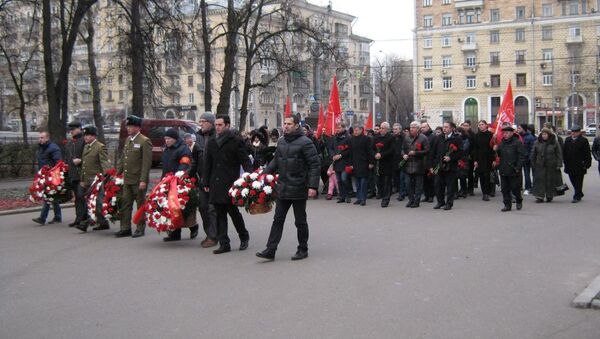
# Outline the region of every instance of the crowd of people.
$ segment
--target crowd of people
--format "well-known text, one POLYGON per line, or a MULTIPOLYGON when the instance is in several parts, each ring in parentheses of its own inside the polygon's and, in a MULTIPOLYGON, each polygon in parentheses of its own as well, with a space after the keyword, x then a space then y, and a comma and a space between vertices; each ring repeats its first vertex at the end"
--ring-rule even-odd
MULTIPOLYGON (((301 125, 296 115, 285 119, 282 137, 277 129, 270 131, 264 126, 249 133, 240 133, 232 129, 229 116, 215 116, 209 112, 201 115, 199 122, 201 129, 195 134, 180 135, 176 128, 166 131, 162 165, 162 176, 183 170, 198 181, 199 209, 205 236, 201 243, 204 248, 220 246, 212 252, 219 255, 231 251, 227 215, 232 221, 240 241, 239 251, 247 249, 250 237, 243 216, 227 193, 242 171, 251 172, 261 169, 265 173, 279 173, 275 214, 266 249, 255 254, 260 258, 271 260, 275 257, 287 212, 293 207, 299 244, 293 261, 308 257, 308 227, 306 211, 306 199, 319 199, 319 194, 327 200, 337 199, 337 203, 353 203, 364 207, 368 200, 377 199, 382 208, 388 207, 394 193, 398 201, 406 200, 406 208, 418 208, 435 200, 434 209, 451 210, 456 200, 475 195, 475 188, 480 188, 482 201, 490 201, 500 185, 504 212, 523 208, 523 195, 534 195, 536 203, 550 202, 569 188, 562 180, 562 168, 569 177, 574 193, 571 201, 577 204, 583 197, 583 179, 591 164, 591 155, 600 162, 600 139, 596 138, 591 149, 579 126, 573 125, 569 135, 564 141, 548 123, 536 136, 533 126, 502 124, 500 135, 494 135, 486 121, 481 120, 474 129, 469 120, 457 126, 449 120, 433 130, 427 122, 413 122, 405 128, 398 124, 381 123, 369 131, 358 125, 349 128, 342 122, 335 124, 335 133, 314 133, 309 125, 301 125)), ((86 232, 90 225, 95 230, 110 229, 109 223, 102 219, 92 222, 86 207, 86 194, 95 175, 110 168, 105 145, 96 140, 97 128, 73 122, 68 125, 72 137, 64 147, 64 160, 69 166, 69 181, 75 196, 76 219, 68 225, 86 232)), ((143 219, 132 229, 133 202, 142 207, 146 196, 152 159, 152 143, 141 132, 142 119, 131 115, 127 120, 128 136, 117 167, 117 173, 124 175, 123 195, 120 210, 120 229, 114 235, 119 238, 130 236, 135 238, 145 236, 145 225, 143 219)), ((37 164, 54 166, 62 158, 61 149, 51 141, 47 132, 41 132, 37 164)), ((49 223, 63 222, 60 205, 45 203, 36 223, 45 224, 52 206, 55 216, 49 223)), ((192 239, 198 236, 199 227, 195 212, 185 223, 192 239)), ((181 228, 168 233, 163 240, 169 242, 181 240, 181 228)))

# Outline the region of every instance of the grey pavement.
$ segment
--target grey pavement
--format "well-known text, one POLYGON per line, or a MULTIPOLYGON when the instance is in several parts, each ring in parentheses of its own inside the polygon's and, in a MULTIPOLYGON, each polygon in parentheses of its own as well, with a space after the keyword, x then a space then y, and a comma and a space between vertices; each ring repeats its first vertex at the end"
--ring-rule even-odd
POLYGON ((570 196, 560 197, 551 204, 534 204, 532 196, 527 197, 523 210, 503 214, 499 197, 484 203, 480 195, 457 201, 452 211, 434 211, 429 203, 418 209, 408 209, 394 199, 388 209, 381 209, 373 199, 364 207, 319 200, 309 202, 310 246, 309 259, 298 262, 289 261, 297 246, 291 211, 275 262, 263 262, 253 255, 263 249, 268 235, 272 214, 253 216, 244 213, 251 238, 249 249, 243 253, 234 249, 239 243, 231 229, 233 252, 217 256, 199 246, 200 239, 165 244, 154 230, 148 230, 146 237, 138 239, 116 239, 107 231, 83 233, 65 226, 73 217, 73 208, 65 211, 65 224, 40 227, 28 222, 36 213, 0 217, 0 338, 595 338, 600 338, 600 310, 571 308, 571 302, 600 272, 600 228, 597 223, 600 204, 600 181, 595 167, 586 178, 584 200, 579 204, 570 204, 570 196))

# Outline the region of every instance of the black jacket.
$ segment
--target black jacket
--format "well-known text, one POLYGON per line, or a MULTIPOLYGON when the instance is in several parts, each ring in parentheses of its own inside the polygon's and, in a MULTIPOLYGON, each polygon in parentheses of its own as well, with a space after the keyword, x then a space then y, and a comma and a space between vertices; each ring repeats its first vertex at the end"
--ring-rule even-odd
POLYGON ((522 168, 525 160, 525 146, 515 134, 513 137, 507 140, 503 139, 499 146, 498 145, 497 153, 500 158, 500 164, 498 169, 501 176, 520 176, 522 172, 522 168))
POLYGON ((336 172, 343 172, 346 166, 351 164, 350 154, 349 149, 348 142, 350 137, 347 131, 345 131, 340 134, 336 134, 333 138, 334 156, 339 154, 343 157, 333 163, 333 167, 336 172))
POLYGON ((494 135, 489 131, 485 131, 483 132, 479 132, 474 135, 472 149, 473 161, 477 162, 478 166, 476 170, 479 173, 486 173, 492 171, 492 164, 495 159, 495 153, 491 145, 491 141, 494 135))
POLYGON ((439 165, 442 172, 454 172, 458 171, 458 162, 462 157, 462 153, 461 146, 462 140, 459 134, 453 133, 447 137, 443 135, 438 136, 437 143, 435 147, 434 162, 434 166, 439 165), (443 162, 443 158, 448 154, 450 158, 450 162, 443 162), (449 152, 452 144, 456 149, 455 151, 449 152))
MULTIPOLYGON (((395 141, 394 137, 390 132, 385 135, 376 135, 373 140, 373 148, 372 148, 374 157, 378 152, 382 155, 378 165, 379 167, 379 175, 384 176, 393 176, 395 169, 395 160, 397 159, 394 154, 394 145, 395 141), (377 145, 379 144, 383 144, 383 147, 378 148, 377 145)), ((378 161, 374 158, 375 163, 378 161)))
POLYGON ((209 202, 215 204, 231 204, 231 200, 228 194, 229 189, 232 185, 234 181, 240 177, 240 165, 245 171, 250 172, 252 168, 250 160, 248 156, 244 142, 238 134, 231 130, 227 130, 222 133, 221 137, 216 136, 209 139, 206 147, 203 168, 202 184, 209 187, 209 202))
POLYGON ((595 160, 600 162, 600 137, 595 137, 593 143, 592 150, 592 154, 595 160))
POLYGON ((68 175, 71 182, 75 181, 79 181, 81 176, 81 162, 78 166, 73 163, 73 159, 82 159, 85 143, 83 137, 83 133, 79 133, 78 135, 69 140, 65 147, 65 162, 69 167, 68 175))
POLYGON ((570 136, 565 139, 563 157, 565 168, 565 173, 573 175, 584 175, 591 166, 591 155, 589 143, 585 137, 581 136, 575 139, 570 136))
MULTIPOLYGON (((198 174, 199 170, 198 168, 199 164, 202 160, 198 158, 202 157, 202 153, 200 149, 200 147, 197 142, 194 142, 193 146, 191 150, 191 157, 192 161, 188 172, 190 176, 196 178, 197 180, 201 180, 198 174)), ((188 148, 189 150, 189 146, 187 146, 188 148)))
POLYGON ((279 173, 277 189, 277 195, 278 199, 287 200, 306 200, 308 197, 308 188, 318 189, 321 168, 318 154, 312 141, 304 135, 301 129, 296 130, 298 131, 280 138, 277 147, 274 158, 270 163, 265 170, 266 173, 279 173))
POLYGON ((431 130, 426 133, 423 133, 427 138, 430 149, 429 152, 425 158, 425 163, 426 169, 430 169, 433 168, 433 161, 437 144, 437 136, 431 130))
POLYGON ((192 152, 188 149, 190 148, 179 139, 173 146, 164 148, 162 159, 162 177, 169 173, 175 173, 179 171, 189 171, 192 166, 192 152))
POLYGON ((372 151, 372 147, 370 138, 364 135, 360 135, 351 137, 348 143, 349 147, 351 162, 353 169, 353 176, 360 178, 367 178, 370 172, 369 165, 374 163, 374 160, 372 151))
POLYGON ((209 140, 215 136, 215 130, 214 128, 209 131, 203 134, 201 130, 196 133, 196 143, 195 143, 198 147, 197 152, 194 156, 197 161, 195 167, 197 174, 198 179, 201 180, 204 176, 204 166, 205 152, 206 146, 209 140))
POLYGON ((317 151, 320 157, 321 161, 321 167, 327 169, 332 162, 332 157, 334 154, 332 143, 332 138, 322 133, 317 142, 317 151))

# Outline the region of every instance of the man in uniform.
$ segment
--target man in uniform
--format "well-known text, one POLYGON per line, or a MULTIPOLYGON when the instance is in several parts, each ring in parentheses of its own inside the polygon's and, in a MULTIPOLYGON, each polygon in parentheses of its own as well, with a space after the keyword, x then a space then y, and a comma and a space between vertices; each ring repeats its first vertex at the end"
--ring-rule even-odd
POLYGON ((80 185, 80 179, 81 175, 80 171, 81 167, 83 150, 85 145, 81 128, 81 124, 75 121, 69 123, 68 126, 71 135, 71 139, 67 143, 65 147, 65 162, 69 167, 68 176, 70 184, 74 192, 75 198, 76 219, 67 226, 71 227, 78 226, 86 217, 86 201, 83 190, 80 185))
MULTIPOLYGON (((83 130, 85 145, 82 157, 81 166, 81 171, 80 184, 78 188, 82 196, 90 187, 98 173, 103 173, 110 168, 110 164, 108 158, 106 146, 97 140, 97 128, 93 126, 86 126, 83 130)), ((102 230, 109 229, 108 222, 103 218, 98 218, 98 226, 94 227, 93 230, 102 230)), ((89 223, 89 216, 86 216, 76 228, 86 233, 89 223)))
POLYGON ((152 161, 152 145, 150 139, 140 133, 142 123, 142 119, 136 116, 129 116, 127 119, 127 129, 128 135, 123 149, 122 158, 117 169, 119 174, 124 174, 124 181, 121 211, 120 230, 114 234, 118 238, 129 236, 136 238, 144 235, 145 225, 144 221, 139 222, 135 231, 132 236, 131 227, 131 223, 133 204, 135 200, 137 208, 141 207, 144 202, 152 161))

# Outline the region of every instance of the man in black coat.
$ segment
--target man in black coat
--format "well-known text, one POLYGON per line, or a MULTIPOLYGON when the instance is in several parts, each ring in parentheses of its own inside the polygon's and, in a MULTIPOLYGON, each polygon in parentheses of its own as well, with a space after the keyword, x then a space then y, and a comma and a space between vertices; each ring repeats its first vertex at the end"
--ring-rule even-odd
POLYGON ((517 211, 521 209, 523 200, 521 192, 522 170, 523 164, 525 157, 525 146, 514 133, 514 128, 509 124, 502 127, 502 132, 503 136, 502 141, 498 146, 496 151, 500 159, 498 168, 501 179, 501 188, 504 206, 501 211, 505 212, 510 211, 512 207, 512 198, 515 197, 517 211))
POLYGON ((199 119, 199 123, 201 128, 196 134, 196 139, 195 146, 197 146, 197 154, 193 158, 197 162, 192 166, 196 169, 199 186, 199 204, 198 209, 200 213, 206 238, 201 241, 201 246, 204 248, 212 247, 217 245, 217 233, 216 212, 214 206, 209 203, 209 193, 205 191, 202 186, 202 180, 205 176, 204 171, 204 162, 206 146, 209 139, 214 138, 215 132, 214 124, 215 122, 215 116, 210 112, 204 112, 199 119))
POLYGON ((348 141, 350 137, 343 122, 336 123, 336 133, 333 139, 333 144, 335 152, 332 158, 333 162, 333 168, 335 172, 339 190, 338 203, 351 203, 350 193, 352 192, 352 187, 350 175, 346 171, 346 167, 350 165, 351 163, 348 141))
POLYGON ((430 147, 430 150, 428 154, 425 158, 426 173, 424 177, 423 192, 424 196, 422 201, 432 203, 435 195, 434 177, 432 172, 433 170, 433 160, 437 143, 437 139, 430 126, 426 121, 421 124, 421 133, 427 137, 428 143, 430 147))
POLYGON ((316 196, 319 182, 320 166, 319 156, 312 141, 306 137, 299 126, 299 117, 294 115, 285 119, 284 124, 284 137, 279 140, 274 158, 264 171, 268 173, 279 173, 277 188, 277 198, 275 214, 266 249, 255 254, 259 257, 270 260, 274 259, 277 248, 282 236, 283 227, 287 213, 292 205, 293 207, 299 245, 296 254, 290 259, 301 260, 308 256, 308 243, 309 231, 307 221, 306 207, 307 199, 316 196))
POLYGON ((437 199, 437 203, 434 209, 452 210, 453 204, 457 188, 458 166, 458 162, 462 156, 461 145, 462 141, 460 135, 456 133, 456 125, 452 122, 444 122, 443 127, 443 134, 439 136, 439 144, 435 147, 434 164, 439 168, 436 177, 437 199))
POLYGON ((332 156, 336 153, 333 151, 332 140, 333 139, 325 134, 325 128, 323 128, 319 137, 317 140, 317 151, 320 157, 321 163, 320 177, 323 183, 323 189, 322 193, 327 194, 328 185, 329 177, 327 173, 329 167, 332 163, 332 156))
POLYGON ((366 205, 368 179, 374 162, 371 142, 370 138, 364 135, 364 127, 356 125, 353 130, 353 135, 348 142, 352 169, 352 175, 356 178, 357 194, 357 199, 354 204, 364 206, 366 205))
POLYGON ((491 178, 492 164, 495 159, 495 153, 491 145, 491 141, 494 135, 488 130, 488 125, 485 120, 481 120, 478 124, 479 131, 474 135, 473 142, 473 162, 475 170, 479 177, 481 190, 483 196, 481 200, 488 201, 492 190, 491 178))
POLYGON ((420 133, 420 125, 416 122, 411 122, 409 129, 409 136, 405 137, 401 154, 401 158, 404 163, 402 169, 406 174, 408 178, 408 198, 409 200, 406 206, 408 208, 418 208, 420 204, 420 201, 423 189, 423 178, 426 172, 426 157, 429 152, 430 148, 428 140, 426 136, 420 133))
POLYGON ((203 184, 204 190, 209 193, 209 202, 214 205, 217 217, 217 235, 220 247, 212 252, 219 255, 231 251, 230 240, 227 233, 227 213, 230 216, 240 238, 240 251, 248 248, 249 234, 245 226, 244 220, 237 206, 233 205, 228 193, 230 186, 240 177, 240 166, 247 172, 251 171, 252 167, 244 142, 239 135, 230 129, 230 117, 226 115, 216 116, 215 122, 216 136, 208 141, 205 158, 203 184))
POLYGON ((572 203, 578 203, 584 196, 582 189, 585 174, 587 173, 587 169, 591 167, 591 154, 588 140, 582 136, 581 127, 577 125, 573 125, 571 129, 571 135, 565 139, 564 146, 563 159, 565 167, 565 173, 567 173, 574 188, 574 194, 572 203))
POLYGON ((85 144, 80 123, 76 121, 68 123, 68 127, 71 135, 71 138, 65 146, 65 162, 69 167, 68 176, 71 188, 73 189, 75 198, 75 211, 76 217, 74 221, 67 226, 72 227, 76 227, 87 218, 87 211, 85 194, 85 190, 80 184, 82 157, 85 144))
POLYGON ((377 183, 377 190, 382 199, 381 204, 382 208, 388 207, 391 195, 392 185, 392 176, 394 173, 394 138, 389 131, 390 129, 389 123, 384 122, 380 124, 379 135, 374 136, 373 146, 373 150, 375 165, 375 172, 377 183))

